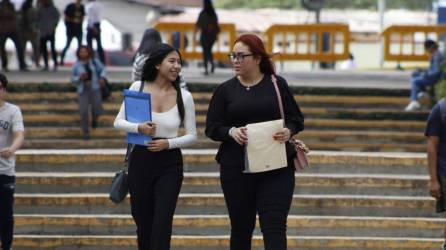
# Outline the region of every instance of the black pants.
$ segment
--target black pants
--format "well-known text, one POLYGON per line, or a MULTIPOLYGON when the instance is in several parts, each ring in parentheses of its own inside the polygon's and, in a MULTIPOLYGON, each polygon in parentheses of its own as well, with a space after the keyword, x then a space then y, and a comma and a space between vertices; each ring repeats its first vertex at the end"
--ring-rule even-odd
POLYGON ((180 149, 166 150, 159 152, 149 152, 146 147, 140 146, 135 146, 130 156, 129 173, 129 186, 132 215, 137 227, 138 250, 166 250, 170 249, 170 245, 172 230, 173 217, 181 186, 183 178, 183 165, 181 153, 180 149))
POLYGON ((82 40, 83 36, 82 27, 78 27, 71 25, 66 25, 67 30, 66 34, 67 38, 66 44, 63 50, 62 50, 60 63, 61 63, 62 66, 64 64, 64 60, 66 53, 70 46, 73 39, 74 38, 78 39, 77 40, 78 48, 76 49, 79 49, 82 44, 82 40))
POLYGON ((232 166, 221 166, 220 177, 226 203, 228 208, 231 226, 230 250, 250 250, 253 231, 255 229, 256 217, 257 212, 259 216, 260 225, 263 236, 265 250, 283 250, 287 249, 287 241, 286 232, 287 218, 291 204, 295 183, 294 170, 289 167, 262 173, 248 174, 242 173, 241 168, 232 166))
POLYGON ((101 32, 100 23, 96 23, 93 28, 88 27, 87 30, 87 44, 89 48, 93 51, 93 39, 97 40, 96 41, 96 43, 98 55, 97 55, 99 59, 104 65, 106 64, 105 59, 105 54, 102 46, 101 37, 101 32))
POLYGON ((14 224, 13 215, 14 189, 15 190, 15 176, 0 175, 0 238, 2 250, 8 250, 12 247, 13 233, 13 228, 14 224))
POLYGON ((200 41, 202 47, 203 53, 203 60, 205 71, 205 73, 208 73, 208 65, 210 62, 211 66, 211 73, 215 72, 214 71, 214 67, 215 67, 213 59, 212 48, 216 40, 216 37, 201 36, 200 41))
POLYGON ((0 35, 0 54, 2 62, 2 68, 7 71, 8 65, 8 60, 5 47, 7 38, 11 39, 15 45, 20 69, 24 69, 27 67, 26 66, 24 58, 24 48, 22 47, 22 43, 19 36, 17 32, 11 32, 13 33, 1 34, 0 35))
POLYGON ((55 47, 55 32, 52 33, 52 34, 40 38, 40 48, 42 56, 43 56, 45 68, 48 69, 48 57, 47 42, 50 42, 51 53, 54 64, 54 68, 57 68, 58 65, 57 60, 57 53, 55 47))

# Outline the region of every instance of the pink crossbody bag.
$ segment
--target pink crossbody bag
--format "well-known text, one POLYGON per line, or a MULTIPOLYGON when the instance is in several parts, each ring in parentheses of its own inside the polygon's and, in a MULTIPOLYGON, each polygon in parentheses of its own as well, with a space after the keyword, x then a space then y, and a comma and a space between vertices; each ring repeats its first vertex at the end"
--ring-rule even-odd
MULTIPOLYGON (((307 155, 309 152, 309 148, 305 145, 303 141, 292 138, 288 142, 295 148, 296 154, 296 155, 294 159, 294 164, 296 171, 299 167, 299 169, 303 169, 309 166, 309 161, 307 157, 307 155)), ((273 75, 271 75, 272 80, 277 96, 281 117, 284 123, 284 128, 285 126, 285 119, 282 100, 278 86, 276 77, 273 75)))

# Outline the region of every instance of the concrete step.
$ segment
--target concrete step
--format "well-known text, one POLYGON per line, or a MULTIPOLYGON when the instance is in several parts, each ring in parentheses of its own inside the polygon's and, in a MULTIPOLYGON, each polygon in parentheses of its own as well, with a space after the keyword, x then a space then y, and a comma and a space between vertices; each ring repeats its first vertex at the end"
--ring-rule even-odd
MULTIPOLYGON (((408 112, 401 112, 404 107, 399 107, 391 108, 387 107, 383 108, 377 108, 371 104, 370 107, 338 107, 314 107, 302 106, 301 109, 307 118, 340 118, 373 119, 385 119, 406 120, 410 119, 415 120, 426 120, 430 110, 420 110, 407 113, 408 112)), ((66 103, 56 103, 56 106, 52 101, 47 103, 30 103, 20 104, 23 113, 27 115, 32 114, 58 114, 77 113, 79 109, 78 104, 74 102, 66 103)), ((109 115, 116 115, 118 112, 121 104, 117 102, 107 102, 103 104, 104 114, 109 115)), ((195 111, 197 115, 206 115, 208 108, 208 103, 195 103, 195 111)))
MULTIPOLYGON (((416 143, 390 142, 388 143, 376 141, 356 142, 343 141, 342 135, 341 138, 335 138, 331 141, 320 141, 322 138, 311 138, 307 140, 305 139, 306 144, 313 150, 351 151, 362 152, 376 151, 387 152, 426 152, 426 143, 416 143)), ((104 139, 98 138, 88 140, 78 139, 30 139, 25 141, 22 148, 27 149, 39 148, 42 149, 56 149, 60 148, 73 149, 84 149, 89 148, 93 149, 106 148, 121 148, 126 147, 124 135, 119 138, 112 139, 108 138, 104 139)), ((187 148, 192 149, 216 149, 219 147, 219 143, 206 138, 202 138, 187 148)))
MULTIPOLYGON (((425 196, 419 197, 397 196, 348 195, 293 195, 293 203, 289 213, 297 215, 332 215, 355 216, 399 216, 403 215, 407 217, 435 217, 439 216, 435 212, 435 199, 425 196)), ((121 205, 114 205, 108 198, 108 194, 99 193, 81 194, 77 193, 65 194, 28 194, 20 193, 15 196, 15 211, 18 213, 35 213, 58 214, 76 213, 87 214, 96 214, 101 213, 105 214, 130 213, 130 206, 128 197, 121 205)), ((222 194, 209 193, 189 194, 182 193, 179 197, 176 212, 180 214, 196 215, 200 214, 223 214, 227 212, 223 196, 222 194)))
MULTIPOLYGON (((309 157, 311 166, 303 171, 299 170, 298 173, 317 173, 384 174, 390 174, 413 175, 426 174, 427 159, 425 153, 405 153, 375 152, 346 152, 324 151, 311 151, 309 157)), ((70 150, 19 150, 17 153, 17 172, 104 172, 115 171, 122 167, 122 163, 124 158, 125 149, 97 149, 79 150, 74 149, 70 150)), ((214 172, 219 169, 215 159, 216 150, 203 150, 183 149, 183 160, 186 172, 214 172)))
MULTIPOLYGON (((372 217, 330 216, 305 216, 289 215, 287 225, 287 234, 303 236, 322 236, 326 235, 335 236, 366 237, 404 237, 437 238, 442 237, 442 230, 446 222, 445 218, 428 218, 372 217)), ((57 235, 61 234, 68 235, 134 235, 136 228, 135 224, 131 215, 105 215, 101 214, 91 215, 69 214, 65 215, 27 214, 15 214, 15 234, 57 235)), ((223 235, 230 232, 230 222, 227 215, 175 215, 173 223, 173 235, 223 235)), ((258 220, 254 235, 261 235, 258 220)))
MULTIPOLYGON (((345 119, 318 119, 309 118, 305 120, 305 126, 312 129, 319 130, 334 130, 332 129, 339 130, 339 129, 346 130, 358 130, 391 131, 416 131, 421 132, 425 129, 426 121, 406 120, 367 120, 345 119)), ((71 114, 32 114, 24 115, 24 124, 30 127, 51 126, 60 126, 67 127, 80 126, 80 116, 76 113, 71 114)), ((98 123, 100 127, 113 127, 113 123, 115 119, 116 115, 103 115, 99 117, 98 123)), ((203 115, 197 115, 196 117, 197 127, 204 127, 206 117, 203 115)))
MULTIPOLYGON (((293 95, 300 105, 315 105, 315 104, 331 106, 335 105, 352 106, 357 107, 364 105, 380 106, 403 107, 408 104, 409 98, 407 97, 393 96, 359 96, 337 95, 293 95)), ((22 92, 20 93, 8 93, 7 100, 13 101, 18 104, 33 103, 56 102, 75 102, 79 99, 77 93, 73 92, 22 92)), ((210 92, 192 92, 195 103, 208 103, 212 95, 210 92)), ((122 102, 122 92, 113 91, 110 103, 118 103, 122 102)))
MULTIPOLYGON (((426 148, 425 137, 422 133, 406 132, 374 131, 354 131, 332 130, 305 130, 296 137, 303 139, 313 150, 331 150, 354 151, 371 151, 424 152, 426 148)), ((113 128, 99 128, 91 131, 91 139, 86 141, 82 139, 82 132, 80 128, 76 127, 27 127, 26 139, 23 148, 111 148, 109 147, 119 148, 125 147, 125 132, 117 130, 113 128)), ((199 127, 197 131, 199 139, 195 144, 190 146, 190 148, 218 148, 219 143, 212 141, 204 136, 204 127, 199 127)))
MULTIPOLYGON (((359 131, 329 130, 309 130, 311 129, 300 132, 298 137, 304 140, 332 141, 339 142, 373 141, 380 142, 397 142, 426 143, 426 138, 422 133, 387 131, 359 131)), ((27 139, 77 139, 82 138, 82 132, 79 127, 67 126, 62 127, 27 127, 26 132, 27 139)), ((122 139, 126 134, 125 132, 111 127, 102 127, 97 129, 92 130, 90 136, 91 138, 106 139, 112 138, 117 139, 122 139)), ((197 133, 200 139, 205 139, 204 127, 197 127, 197 133)), ((180 133, 180 134, 184 133, 183 128, 180 133)))
MULTIPOLYGON (((373 195, 428 196, 428 176, 424 175, 372 175, 368 174, 364 175, 356 174, 312 174, 296 173, 296 185, 295 194, 308 194, 373 195)), ((111 170, 108 172, 96 172, 74 173, 52 172, 17 172, 17 186, 16 193, 104 193, 108 191, 114 174, 111 170)), ((220 181, 218 172, 197 172, 195 173, 185 172, 181 193, 221 193, 220 181)))
MULTIPOLYGON (((342 118, 336 119, 329 119, 309 118, 305 120, 305 124, 314 127, 311 125, 326 127, 333 129, 333 127, 327 126, 333 122, 334 128, 342 127, 354 127, 363 126, 363 129, 369 130, 374 129, 386 129, 394 130, 396 129, 405 131, 405 129, 422 129, 425 125, 425 121, 413 120, 399 120, 395 119, 383 120, 346 119, 342 118)), ((73 126, 73 124, 79 124, 80 120, 79 114, 74 112, 70 114, 24 114, 24 122, 30 126, 73 126)), ((112 127, 116 114, 107 114, 100 116, 98 121, 100 126, 112 127)), ((196 117, 197 127, 203 126, 206 118, 205 115, 197 115, 196 117)))
MULTIPOLYGON (((312 249, 320 250, 324 249, 349 250, 383 249, 406 250, 423 250, 440 249, 443 240, 439 238, 403 238, 381 237, 345 237, 323 236, 288 236, 288 247, 291 249, 312 249)), ((120 249, 134 249, 136 246, 136 236, 84 235, 75 235, 71 236, 59 235, 47 236, 49 235, 15 235, 14 249, 22 250, 32 248, 61 250, 84 249, 94 250, 105 249, 115 250, 120 249)), ((190 250, 194 249, 205 250, 227 250, 229 246, 229 236, 225 235, 193 236, 174 235, 171 242, 173 250, 190 250)), ((261 237, 257 236, 252 240, 253 250, 258 250, 263 249, 263 241, 261 237)))

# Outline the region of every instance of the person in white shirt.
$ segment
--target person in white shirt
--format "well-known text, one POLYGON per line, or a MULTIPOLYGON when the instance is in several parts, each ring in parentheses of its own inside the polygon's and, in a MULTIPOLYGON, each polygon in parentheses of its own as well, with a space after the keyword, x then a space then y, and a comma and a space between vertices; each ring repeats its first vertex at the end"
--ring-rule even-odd
POLYGON ((10 250, 12 245, 13 237, 13 228, 14 224, 13 217, 13 209, 15 185, 15 152, 22 146, 24 139, 24 127, 22 114, 19 107, 5 101, 5 97, 7 85, 8 82, 6 76, 0 73, 0 156, 0 235, 1 249, 6 250, 10 250))
POLYGON ((115 128, 129 132, 149 135, 154 139, 145 146, 135 145, 129 156, 128 180, 132 215, 137 227, 138 250, 155 249, 170 249, 170 243, 173 217, 183 178, 183 162, 180 148, 193 144, 197 139, 194 102, 191 93, 179 87, 179 76, 181 69, 181 59, 179 51, 167 44, 160 43, 153 46, 144 65, 142 74, 141 81, 136 81, 130 86, 130 90, 141 91, 151 94, 152 121, 140 123, 133 123, 126 120, 124 102, 122 105, 114 123, 115 128), (185 129, 185 135, 179 136, 178 131, 182 123, 185 129))
POLYGON ((341 63, 343 64, 340 65, 340 69, 343 70, 352 70, 357 68, 357 67, 353 54, 350 53, 349 55, 349 59, 341 63))
POLYGON ((87 22, 87 44, 93 52, 93 39, 96 40, 96 44, 98 55, 97 55, 101 62, 105 65, 105 53, 102 46, 101 37, 101 31, 100 24, 102 20, 103 11, 103 7, 98 1, 94 0, 89 0, 86 6, 87 22))

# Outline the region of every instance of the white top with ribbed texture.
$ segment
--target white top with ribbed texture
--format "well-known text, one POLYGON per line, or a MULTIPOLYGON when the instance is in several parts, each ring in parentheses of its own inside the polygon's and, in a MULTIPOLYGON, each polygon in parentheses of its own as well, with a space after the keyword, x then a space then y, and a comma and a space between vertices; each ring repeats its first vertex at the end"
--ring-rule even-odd
MULTIPOLYGON (((154 138, 167 138, 169 143, 169 149, 186 147, 194 143, 197 139, 195 115, 195 108, 192 95, 188 90, 181 89, 181 92, 185 110, 184 127, 186 131, 185 135, 178 137, 178 132, 181 122, 181 121, 177 105, 174 106, 166 112, 158 113, 152 111, 152 121, 157 125, 156 133, 154 138)), ((114 123, 115 128, 123 130, 127 132, 138 133, 138 123, 128 122, 125 118, 125 104, 123 102, 114 123)), ((141 81, 136 81, 130 86, 130 90, 138 91, 141 85, 141 81)))

